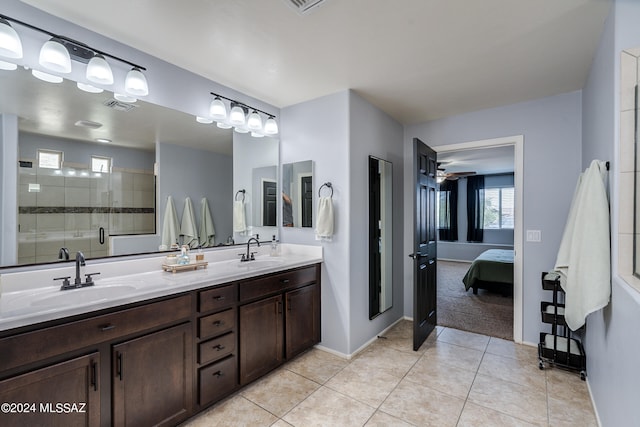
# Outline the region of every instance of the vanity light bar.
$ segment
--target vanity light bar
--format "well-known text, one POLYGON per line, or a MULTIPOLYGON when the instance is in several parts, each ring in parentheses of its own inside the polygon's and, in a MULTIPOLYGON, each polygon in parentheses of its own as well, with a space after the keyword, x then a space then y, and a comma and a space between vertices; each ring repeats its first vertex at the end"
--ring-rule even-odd
MULTIPOLYGON (((209 93, 215 97, 214 102, 222 103, 221 98, 229 101, 231 113, 233 113, 234 109, 242 112, 244 120, 241 124, 238 118, 237 123, 230 119, 231 124, 225 127, 221 126, 222 121, 218 121, 218 127, 225 128, 229 128, 235 126, 237 132, 244 133, 251 131, 252 136, 256 137, 260 137, 267 135, 271 136, 278 133, 277 123, 274 121, 277 116, 249 105, 213 92, 209 93), (267 118, 263 127, 261 118, 258 113, 264 114, 267 118), (265 133, 263 135, 259 132, 261 129, 265 133)), ((215 116, 213 119, 218 120, 215 116)))

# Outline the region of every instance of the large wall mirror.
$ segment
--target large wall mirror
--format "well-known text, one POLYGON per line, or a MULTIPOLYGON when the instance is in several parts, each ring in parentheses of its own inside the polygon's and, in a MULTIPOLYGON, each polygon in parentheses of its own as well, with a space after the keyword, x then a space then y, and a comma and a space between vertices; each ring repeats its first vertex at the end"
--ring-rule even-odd
POLYGON ((313 161, 309 160, 299 162, 282 164, 282 219, 284 227, 313 227, 313 161))
POLYGON ((15 216, 17 224, 15 232, 0 235, 0 267, 58 262, 60 248, 65 247, 71 252, 83 251, 88 258, 159 251, 160 237, 168 196, 172 196, 178 217, 182 217, 186 197, 192 200, 197 227, 200 223, 202 201, 207 200, 215 230, 214 246, 246 241, 252 234, 259 233, 262 241, 277 233, 276 209, 278 154, 278 140, 274 138, 254 138, 208 124, 197 123, 193 115, 141 101, 130 103, 115 100, 112 92, 90 93, 80 91, 72 80, 53 85, 33 78, 28 70, 20 69, 13 71, 0 71, 1 141, 4 147, 17 146, 15 153, 5 150, 0 165, 3 186, 13 181, 16 193, 3 199, 2 219, 15 216), (234 234, 232 214, 234 194, 238 188, 246 189, 246 232, 234 234))
POLYGON ((392 275, 392 210, 393 206, 392 185, 392 163, 369 155, 368 169, 369 179, 369 317, 372 319, 392 307, 393 286, 392 275))

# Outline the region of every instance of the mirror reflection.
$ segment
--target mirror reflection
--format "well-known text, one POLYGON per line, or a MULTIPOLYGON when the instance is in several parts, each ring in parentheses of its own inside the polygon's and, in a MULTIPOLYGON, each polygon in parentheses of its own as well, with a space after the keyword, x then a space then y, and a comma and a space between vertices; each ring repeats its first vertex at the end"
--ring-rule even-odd
POLYGON ((46 83, 32 77, 28 70, 20 69, 13 71, 0 71, 0 99, 1 139, 5 154, 0 161, 0 175, 4 188, 13 187, 12 191, 3 191, 1 215, 3 222, 17 224, 16 230, 0 235, 0 267, 58 261, 59 248, 66 247, 71 252, 82 250, 88 258, 159 251, 160 234, 167 197, 172 194, 178 218, 182 217, 187 196, 192 202, 196 227, 201 223, 201 200, 207 199, 215 232, 214 245, 244 242, 257 229, 266 233, 260 240, 270 239, 277 228, 261 229, 274 223, 273 188, 266 184, 269 180, 276 181, 278 160, 278 140, 274 138, 253 138, 207 124, 197 123, 192 115, 140 101, 129 103, 116 100, 112 92, 88 93, 78 90, 75 83, 67 80, 59 84, 46 83), (232 224, 233 193, 236 186, 248 188, 247 227, 244 233, 234 234, 232 224), (259 145, 264 161, 256 162, 243 156, 259 145), (260 222, 250 209, 252 205, 261 206, 263 216, 260 222), (253 176, 267 187, 259 191, 252 187, 253 176), (47 162, 56 162, 59 157, 60 165, 47 167, 47 162), (270 193, 270 200, 262 200, 265 191, 270 193), (270 173, 259 168, 271 167, 270 173))
POLYGON ((392 163, 369 155, 368 173, 369 177, 369 304, 369 317, 372 319, 392 307, 393 286, 392 281, 392 233, 392 163))
POLYGON ((313 227, 313 162, 310 160, 299 162, 282 164, 282 215, 284 227, 313 227))

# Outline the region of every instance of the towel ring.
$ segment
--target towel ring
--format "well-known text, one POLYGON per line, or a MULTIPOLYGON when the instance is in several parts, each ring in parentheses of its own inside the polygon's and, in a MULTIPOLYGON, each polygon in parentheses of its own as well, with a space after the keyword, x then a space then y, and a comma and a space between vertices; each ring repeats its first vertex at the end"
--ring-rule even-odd
POLYGON ((330 182, 325 182, 325 183, 321 185, 318 192, 318 196, 321 197, 321 192, 324 187, 327 187, 331 192, 330 196, 332 199, 333 194, 333 190, 332 183, 330 182))
POLYGON ((242 190, 238 190, 235 195, 234 200, 238 201, 238 194, 240 194, 241 192, 242 197, 241 201, 243 201, 245 200, 245 196, 246 190, 244 189, 240 189, 242 190))

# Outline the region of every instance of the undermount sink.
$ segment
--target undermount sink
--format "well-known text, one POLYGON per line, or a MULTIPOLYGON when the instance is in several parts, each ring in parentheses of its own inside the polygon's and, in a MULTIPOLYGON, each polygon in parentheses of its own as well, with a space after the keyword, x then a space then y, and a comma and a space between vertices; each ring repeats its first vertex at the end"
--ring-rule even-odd
POLYGON ((88 287, 63 291, 59 291, 54 294, 38 295, 31 298, 30 305, 39 307, 56 306, 67 306, 90 302, 96 302, 101 300, 117 298, 123 296, 136 290, 136 287, 127 285, 99 286, 88 287))
POLYGON ((275 267, 282 265, 284 263, 284 259, 280 258, 269 258, 267 259, 257 259, 252 261, 240 262, 237 267, 252 269, 256 269, 275 267))

